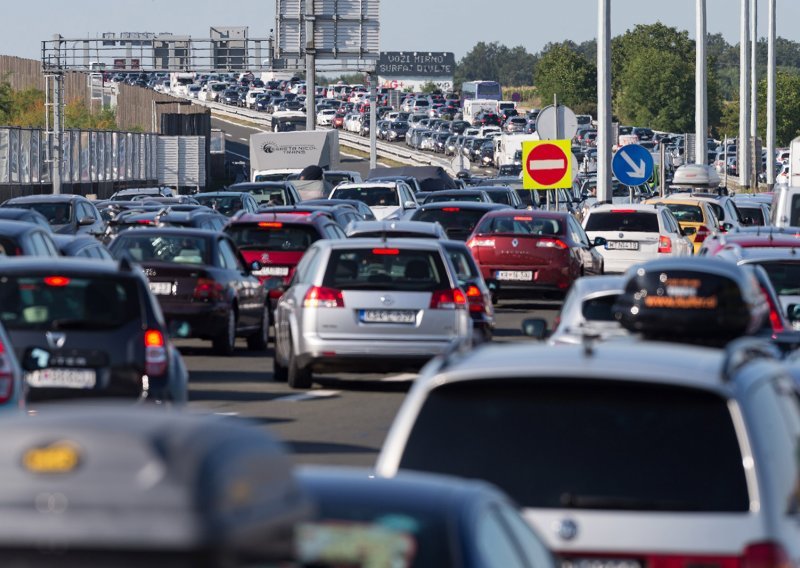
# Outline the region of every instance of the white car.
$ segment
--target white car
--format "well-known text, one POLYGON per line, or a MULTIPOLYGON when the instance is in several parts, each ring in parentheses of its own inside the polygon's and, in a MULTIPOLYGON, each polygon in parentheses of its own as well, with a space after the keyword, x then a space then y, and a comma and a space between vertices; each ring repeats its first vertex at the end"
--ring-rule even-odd
POLYGON ((266 89, 262 88, 253 88, 248 91, 245 99, 245 103, 247 108, 254 109, 257 96, 266 92, 266 89))
POLYGON ((402 181, 390 181, 392 182, 366 183, 343 183, 336 186, 330 195, 328 199, 352 199, 364 202, 371 210, 377 220, 392 219, 399 219, 408 211, 416 209, 418 204, 410 187, 402 181))
POLYGON ((318 125, 323 126, 330 126, 333 118, 337 112, 335 109, 322 109, 317 113, 316 120, 318 125))
POLYGON ((666 207, 640 204, 612 205, 603 204, 591 208, 586 212, 583 222, 583 226, 591 242, 597 237, 606 238, 607 244, 603 247, 597 247, 598 252, 604 257, 606 273, 623 273, 633 264, 668 257, 693 255, 693 244, 683 233, 673 214, 666 207))
POLYGON ((789 181, 789 165, 790 164, 786 163, 781 166, 780 172, 777 175, 775 179, 776 184, 788 185, 789 181))

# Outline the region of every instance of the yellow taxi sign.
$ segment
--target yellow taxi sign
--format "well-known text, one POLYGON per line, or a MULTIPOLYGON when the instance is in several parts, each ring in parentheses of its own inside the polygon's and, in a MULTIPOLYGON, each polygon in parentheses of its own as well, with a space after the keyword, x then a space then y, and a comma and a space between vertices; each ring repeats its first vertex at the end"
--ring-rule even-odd
POLYGON ((522 142, 523 172, 523 188, 544 190, 562 188, 568 188, 572 186, 572 157, 570 140, 540 140, 522 142))
POLYGON ((57 473, 68 473, 76 469, 80 462, 80 451, 76 445, 65 441, 59 441, 48 445, 31 448, 24 453, 22 460, 23 467, 31 472, 48 474, 57 473))

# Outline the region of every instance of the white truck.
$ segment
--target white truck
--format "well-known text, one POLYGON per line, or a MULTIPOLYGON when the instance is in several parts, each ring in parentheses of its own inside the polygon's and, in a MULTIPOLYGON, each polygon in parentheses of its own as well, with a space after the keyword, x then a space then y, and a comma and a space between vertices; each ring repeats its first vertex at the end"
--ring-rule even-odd
POLYGON ((250 181, 265 181, 274 179, 275 175, 298 173, 308 165, 318 165, 324 170, 339 170, 339 148, 338 131, 334 130, 319 131, 271 132, 261 132, 250 135, 250 181))
POLYGON ((479 99, 469 99, 464 101, 463 110, 463 120, 468 122, 473 125, 475 124, 475 118, 481 111, 486 111, 497 112, 497 101, 493 100, 479 99))
POLYGON ((522 151, 522 142, 541 140, 537 132, 530 134, 504 134, 495 138, 495 164, 498 168, 504 165, 514 165, 517 159, 516 154, 522 151))
POLYGON ((170 93, 176 96, 188 97, 188 86, 195 82, 195 74, 190 72, 174 72, 170 74, 170 93))

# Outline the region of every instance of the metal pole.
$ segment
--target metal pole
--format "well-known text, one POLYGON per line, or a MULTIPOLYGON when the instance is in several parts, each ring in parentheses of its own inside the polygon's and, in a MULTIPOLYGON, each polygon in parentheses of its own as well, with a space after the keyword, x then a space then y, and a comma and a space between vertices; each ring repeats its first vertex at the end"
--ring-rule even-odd
POLYGON ((315 96, 315 64, 314 21, 314 2, 308 1, 306 3, 305 25, 306 39, 306 86, 307 90, 306 97, 306 130, 311 131, 315 130, 316 109, 315 96))
POLYGON ((724 173, 724 186, 727 191, 728 187, 728 138, 726 135, 724 138, 724 154, 723 152, 724 160, 724 167, 723 165, 724 173))
POLYGON ((737 158, 738 166, 739 182, 742 189, 749 189, 750 179, 751 154, 750 147, 749 111, 750 106, 749 71, 749 0, 740 0, 741 7, 740 28, 740 115, 738 143, 738 154, 737 158))
POLYGON ((661 143, 659 145, 660 154, 659 175, 659 184, 660 196, 665 198, 666 194, 666 148, 665 144, 661 143))
POLYGON ((757 65, 757 47, 758 43, 757 20, 757 8, 758 4, 757 0, 751 0, 751 13, 750 17, 751 31, 751 59, 750 63, 751 81, 750 85, 751 91, 751 107, 750 136, 752 140, 752 157, 751 186, 754 191, 758 192, 758 174, 760 170, 761 157, 758 151, 758 88, 757 65))
POLYGON ((377 76, 371 74, 369 75, 370 83, 370 128, 369 132, 370 150, 370 169, 373 170, 377 168, 377 85, 376 87, 377 76))
POLYGON ((707 121, 707 84, 706 61, 706 0, 696 0, 696 61, 695 134, 696 140, 695 163, 703 165, 707 164, 707 138, 708 134, 707 121))
POLYGON ((598 133, 596 138, 598 163, 597 168, 597 201, 602 202, 610 200, 611 174, 611 71, 610 48, 611 28, 610 24, 611 6, 611 0, 598 0, 597 79, 598 103, 598 133))
MULTIPOLYGON (((553 100, 555 115, 556 134, 555 139, 560 141, 562 138, 563 128, 562 121, 559 115, 559 110, 557 94, 554 93, 553 100)), ((559 205, 559 198, 557 189, 553 191, 553 202, 554 210, 558 211, 559 205)), ((567 157, 568 161, 571 157, 567 157)))
POLYGON ((53 157, 52 174, 53 194, 61 194, 62 176, 61 177, 62 167, 63 109, 63 100, 62 87, 63 75, 60 71, 54 76, 53 85, 53 97, 54 101, 53 110, 53 157))
POLYGON ((776 36, 776 0, 769 0, 768 7, 768 52, 767 75, 767 113, 766 136, 767 158, 767 171, 766 171, 768 191, 772 191, 775 181, 776 132, 776 111, 775 94, 776 72, 775 44, 776 36))

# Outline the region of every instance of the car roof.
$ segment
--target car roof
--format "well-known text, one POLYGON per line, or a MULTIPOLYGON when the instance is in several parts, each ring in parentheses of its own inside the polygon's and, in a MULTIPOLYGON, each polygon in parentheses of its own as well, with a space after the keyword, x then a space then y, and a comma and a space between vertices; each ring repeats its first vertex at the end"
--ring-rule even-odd
POLYGON ((18 236, 34 229, 43 230, 41 226, 26 221, 6 220, 0 220, 0 235, 9 236, 18 236))
POLYGON ((666 205, 673 204, 694 205, 699 206, 703 203, 707 203, 707 200, 687 197, 683 198, 668 198, 662 198, 652 198, 645 201, 645 204, 662 204, 666 205))
POLYGON ((601 204, 598 204, 587 211, 587 215, 600 212, 608 212, 625 210, 629 211, 651 213, 656 214, 660 208, 653 205, 639 204, 610 204, 605 203, 601 204))
POLYGON ((20 275, 36 273, 69 274, 101 274, 110 276, 125 275, 126 271, 120 269, 121 264, 115 261, 95 259, 85 259, 73 257, 45 257, 19 256, 4 259, 2 266, 4 275, 20 275))
POLYGON ((741 258, 740 263, 750 263, 764 261, 771 261, 780 260, 790 262, 800 262, 800 243, 798 243, 796 248, 766 248, 756 247, 742 248, 738 251, 741 258))
POLYGON ((169 227, 143 227, 122 232, 117 235, 114 240, 120 239, 130 235, 153 234, 187 237, 212 238, 217 237, 224 233, 217 231, 195 228, 169 227))
POLYGON ((388 248, 409 249, 420 250, 418 249, 442 251, 437 240, 426 238, 390 238, 385 239, 377 238, 349 239, 333 239, 316 241, 313 246, 325 246, 331 249, 347 249, 388 248))
POLYGON ((37 194, 39 195, 23 196, 12 198, 4 202, 4 204, 29 203, 45 202, 64 203, 69 203, 80 200, 82 201, 87 200, 84 196, 72 194, 37 194))
POLYGON ((513 216, 520 216, 547 219, 564 220, 572 215, 567 212, 540 210, 522 210, 511 208, 505 208, 500 210, 487 213, 486 218, 493 218, 513 216))
POLYGON ((338 185, 334 188, 334 191, 342 189, 359 188, 367 189, 374 188, 389 188, 394 189, 397 187, 395 183, 391 181, 384 181, 380 182, 372 181, 367 181, 365 182, 345 182, 338 185))
POLYGON ((227 191, 218 191, 216 192, 208 192, 198 193, 192 196, 195 199, 207 197, 240 197, 243 192, 227 191))
POLYGON ((611 293, 618 292, 622 292, 628 279, 622 275, 599 275, 601 276, 582 277, 577 279, 574 283, 571 291, 583 297, 602 292, 607 292, 611 293))
POLYGON ((373 221, 356 221, 351 223, 347 230, 348 235, 360 232, 387 231, 410 231, 433 235, 442 235, 444 231, 434 223, 419 221, 397 220, 399 221, 386 221, 377 220, 373 221))
POLYGON ((299 209, 296 213, 288 212, 270 212, 246 213, 231 221, 231 225, 248 223, 271 222, 276 222, 302 224, 310 224, 321 219, 330 219, 329 215, 325 215, 325 209, 314 210, 310 215, 299 209))
POLYGON ((513 209, 509 206, 504 204, 468 201, 451 201, 447 202, 427 203, 419 206, 418 210, 440 210, 446 208, 450 208, 457 207, 461 209, 484 211, 492 211, 502 209, 513 209))

